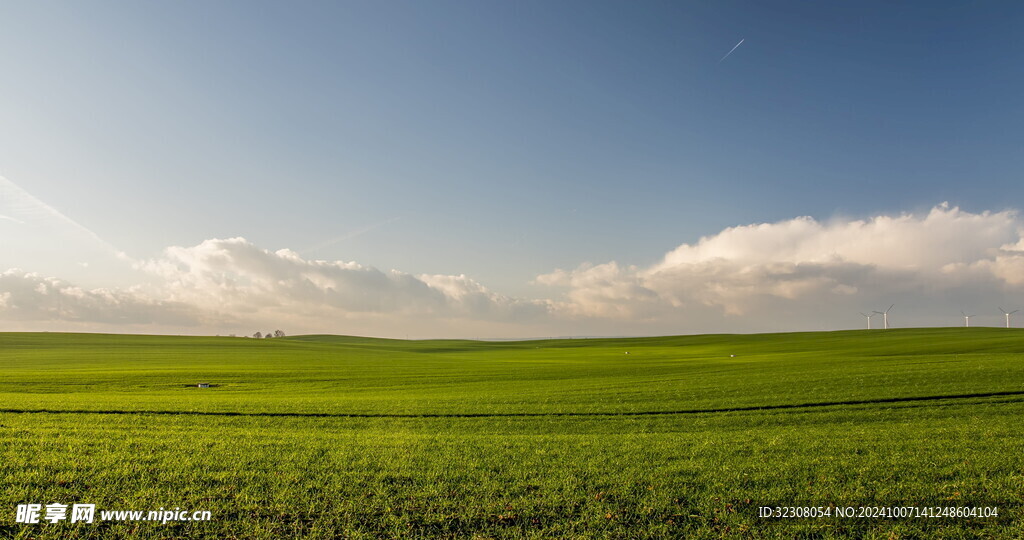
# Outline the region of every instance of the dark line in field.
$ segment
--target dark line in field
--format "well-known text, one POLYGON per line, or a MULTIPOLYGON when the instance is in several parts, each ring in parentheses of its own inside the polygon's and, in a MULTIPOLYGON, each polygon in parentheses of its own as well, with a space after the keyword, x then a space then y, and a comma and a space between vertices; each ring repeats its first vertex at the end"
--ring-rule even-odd
POLYGON ((93 414, 102 415, 175 415, 249 417, 343 418, 392 418, 396 419, 433 418, 489 418, 512 417, 605 417, 679 415, 818 408, 840 406, 916 402, 1014 396, 1024 395, 1024 391, 1006 391, 1000 392, 891 398, 806 403, 697 409, 666 411, 582 412, 512 413, 393 413, 316 413, 284 412, 237 412, 189 411, 131 410, 65 410, 43 409, 18 409, 0 408, 0 413, 93 414))

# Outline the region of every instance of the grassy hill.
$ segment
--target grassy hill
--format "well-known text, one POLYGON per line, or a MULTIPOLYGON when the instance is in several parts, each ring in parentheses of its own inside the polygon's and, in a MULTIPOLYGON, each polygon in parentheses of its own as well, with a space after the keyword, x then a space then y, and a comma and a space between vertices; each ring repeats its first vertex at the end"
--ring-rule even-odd
POLYGON ((265 339, 0 332, 0 506, 10 509, 0 533, 20 538, 117 536, 278 538, 283 537, 719 537, 1020 537, 1024 483, 1020 419, 1024 409, 1024 331, 997 327, 500 342, 448 340, 409 341, 337 336, 305 336, 265 339), (98 508, 148 510, 163 507, 212 511, 212 522, 14 525, 14 507, 25 502, 95 503, 98 508), (849 519, 759 519, 758 506, 998 506, 998 518, 849 519))

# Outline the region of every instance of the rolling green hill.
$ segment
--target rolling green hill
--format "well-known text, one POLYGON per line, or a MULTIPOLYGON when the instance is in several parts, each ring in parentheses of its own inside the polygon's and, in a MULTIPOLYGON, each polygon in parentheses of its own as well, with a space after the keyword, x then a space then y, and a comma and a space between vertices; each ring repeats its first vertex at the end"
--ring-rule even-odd
POLYGON ((0 506, 9 509, 0 533, 18 538, 103 536, 276 538, 283 537, 754 537, 1020 537, 1024 493, 1020 417, 1024 409, 1024 331, 997 327, 500 342, 445 340, 409 341, 337 336, 305 336, 265 339, 0 332, 0 506), (175 523, 14 524, 14 508, 25 502, 95 503, 98 508, 140 510, 175 507, 212 511, 212 521, 175 523), (999 517, 888 519, 851 518, 779 519, 757 517, 757 508, 764 505, 998 507, 999 517))

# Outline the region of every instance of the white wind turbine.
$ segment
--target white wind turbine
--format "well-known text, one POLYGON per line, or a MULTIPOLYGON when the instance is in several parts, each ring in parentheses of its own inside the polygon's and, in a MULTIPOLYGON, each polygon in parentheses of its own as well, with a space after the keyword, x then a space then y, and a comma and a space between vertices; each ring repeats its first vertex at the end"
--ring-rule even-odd
POLYGON ((975 315, 969 315, 965 313, 965 312, 961 310, 961 314, 964 316, 965 320, 965 327, 969 327, 970 326, 969 321, 970 321, 970 317, 972 317, 975 315))
POLYGON ((867 329, 871 330, 871 318, 874 316, 871 314, 866 314, 862 312, 859 314, 863 316, 867 319, 867 329))
POLYGON ((891 310, 894 305, 895 304, 892 304, 884 312, 878 311, 873 311, 873 313, 880 314, 884 315, 883 316, 883 327, 884 329, 888 329, 887 317, 888 312, 891 310))
POLYGON ((1006 322, 1006 328, 1010 328, 1010 316, 1014 313, 1016 313, 1021 310, 1016 310, 1008 312, 1002 308, 1000 307, 1000 311, 1004 314, 1006 322))

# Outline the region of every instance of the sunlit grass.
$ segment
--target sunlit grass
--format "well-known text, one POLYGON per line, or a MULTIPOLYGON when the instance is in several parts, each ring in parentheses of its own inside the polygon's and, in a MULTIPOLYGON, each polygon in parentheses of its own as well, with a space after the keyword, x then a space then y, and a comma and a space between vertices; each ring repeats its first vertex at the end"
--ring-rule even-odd
POLYGON ((166 537, 538 537, 648 538, 671 537, 1020 537, 1024 474, 1020 421, 1024 408, 1024 332, 973 328, 893 331, 500 343, 449 341, 412 342, 325 337, 268 340, 42 334, 0 334, 0 410, 0 509, 7 508, 0 533, 20 538, 121 536, 166 537), (213 522, 180 524, 127 523, 15 525, 14 506, 26 502, 92 502, 101 508, 146 510, 167 507, 212 510, 213 522), (757 506, 777 504, 999 506, 999 519, 835 519, 773 520, 757 518, 757 506), (218 385, 208 390, 185 386, 202 381, 218 385))

